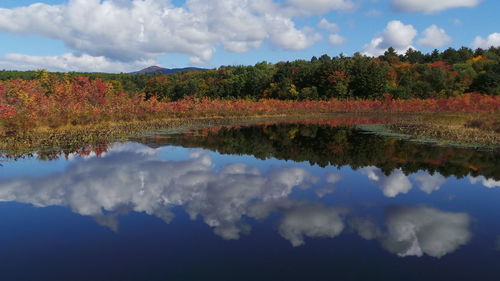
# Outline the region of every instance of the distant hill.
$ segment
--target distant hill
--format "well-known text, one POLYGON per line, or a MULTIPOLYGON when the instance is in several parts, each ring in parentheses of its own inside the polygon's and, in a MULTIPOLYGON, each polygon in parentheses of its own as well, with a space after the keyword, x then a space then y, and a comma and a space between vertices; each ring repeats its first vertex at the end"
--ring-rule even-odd
POLYGON ((164 68, 157 66, 151 66, 136 72, 132 72, 131 74, 157 74, 159 73, 167 75, 168 74, 172 74, 185 71, 202 71, 207 69, 193 67, 179 68, 167 69, 169 68, 164 68))

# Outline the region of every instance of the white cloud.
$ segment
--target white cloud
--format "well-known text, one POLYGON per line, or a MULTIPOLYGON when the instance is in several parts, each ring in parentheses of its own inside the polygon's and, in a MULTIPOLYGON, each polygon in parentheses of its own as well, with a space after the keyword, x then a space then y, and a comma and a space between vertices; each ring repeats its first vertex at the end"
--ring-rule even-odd
MULTIPOLYGON (((276 3, 270 0, 251 1, 243 0, 220 1, 216 0, 188 0, 184 6, 176 7, 166 0, 135 0, 131 1, 95 0, 73 0, 63 4, 51 5, 38 3, 28 6, 9 9, 0 9, 0 31, 18 34, 33 34, 63 41, 66 46, 78 53, 86 54, 93 57, 104 57, 111 61, 132 62, 153 59, 168 53, 182 53, 190 56, 190 61, 195 64, 204 64, 211 60, 217 46, 222 46, 226 50, 232 52, 244 52, 258 48, 265 42, 269 42, 275 47, 290 50, 301 50, 307 48, 319 40, 320 36, 309 28, 297 29, 293 18, 303 13, 321 13, 336 9, 346 9, 354 5, 349 1, 343 0, 328 1, 324 0, 307 1, 291 0, 285 3, 276 3)), ((49 59, 61 61, 52 57, 45 57, 44 61, 49 59)))
POLYGON ((352 1, 344 0, 287 0, 287 2, 290 6, 304 14, 324 14, 329 12, 333 10, 350 10, 355 8, 356 6, 352 1))
POLYGON ((407 176, 400 170, 396 170, 392 171, 390 175, 386 176, 381 170, 375 167, 367 167, 362 169, 361 168, 361 173, 367 175, 370 180, 379 186, 385 196, 391 198, 395 197, 400 194, 406 194, 411 190, 412 186, 407 176))
POLYGON ((469 227, 471 220, 469 214, 447 212, 427 207, 395 207, 388 210, 386 224, 388 228, 388 233, 384 234, 381 240, 384 247, 391 252, 403 257, 410 256, 422 256, 426 254, 433 257, 439 258, 449 253, 453 252, 461 246, 467 244, 471 237, 469 227))
POLYGON ((139 61, 125 62, 111 60, 103 56, 96 57, 88 55, 75 55, 70 53, 56 56, 32 56, 20 54, 10 54, 0 57, 0 68, 7 69, 29 70, 40 69, 48 69, 52 71, 59 71, 64 72, 73 71, 96 72, 129 72, 149 66, 157 64, 155 60, 149 59, 139 61))
POLYGON ((330 34, 329 37, 329 43, 334 46, 342 45, 346 43, 348 41, 345 38, 337 34, 330 34))
POLYGON ((330 23, 329 21, 324 18, 323 17, 319 23, 318 23, 317 27, 326 31, 331 34, 328 35, 329 42, 332 46, 336 46, 344 44, 348 41, 337 33, 341 30, 340 29, 338 25, 334 23, 330 23))
POLYGON ((419 38, 418 43, 424 46, 434 48, 439 48, 448 45, 452 42, 452 38, 448 35, 444 29, 440 28, 435 25, 432 25, 423 31, 423 35, 419 38))
POLYGON ((420 185, 420 189, 426 193, 429 194, 440 189, 442 185, 446 182, 446 178, 441 175, 442 174, 436 173, 433 175, 426 173, 424 174, 415 175, 414 178, 418 181, 420 185))
POLYGON ((396 21, 390 21, 380 36, 376 37, 368 44, 364 45, 364 54, 371 56, 378 56, 383 54, 389 47, 393 47, 398 53, 403 53, 410 48, 416 49, 412 45, 413 41, 417 34, 417 32, 412 25, 406 25, 400 21, 394 20, 396 21))
POLYGON ((473 49, 474 48, 480 48, 487 49, 491 47, 496 47, 500 46, 500 33, 491 33, 485 40, 482 36, 477 36, 472 44, 473 49))
POLYGON ((277 47, 289 50, 294 50, 296 51, 308 48, 309 47, 316 42, 322 39, 320 35, 309 28, 304 28, 300 30, 294 28, 294 24, 292 20, 279 17, 268 17, 270 38, 271 42, 277 47))
POLYGON ((392 4, 397 10, 405 12, 416 12, 433 13, 441 11, 452 8, 473 7, 479 4, 482 0, 427 0, 392 0, 392 4))
POLYGON ((322 18, 318 24, 317 27, 331 33, 336 33, 340 31, 340 30, 339 26, 335 23, 330 23, 327 19, 323 18, 322 18))
POLYGON ((304 205, 285 212, 284 218, 283 218, 278 227, 279 233, 295 247, 300 246, 304 244, 304 237, 317 238, 333 238, 339 235, 343 231, 345 226, 341 216, 344 211, 326 207, 321 205, 304 205))

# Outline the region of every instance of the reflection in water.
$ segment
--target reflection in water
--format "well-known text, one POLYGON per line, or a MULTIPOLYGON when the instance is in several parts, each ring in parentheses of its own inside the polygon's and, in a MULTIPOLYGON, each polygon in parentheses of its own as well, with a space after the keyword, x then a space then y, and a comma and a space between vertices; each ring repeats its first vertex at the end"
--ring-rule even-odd
MULTIPOLYGON (((217 168, 211 156, 205 152, 197 151, 191 152, 190 159, 183 161, 167 161, 158 156, 159 150, 135 143, 117 144, 102 157, 74 158, 64 172, 57 173, 43 177, 19 178, 0 181, 0 201, 27 203, 40 207, 53 206, 65 206, 80 214, 94 217, 97 222, 116 231, 118 227, 117 217, 130 211, 147 213, 169 223, 175 216, 172 208, 182 206, 192 219, 201 216, 204 222, 215 230, 216 234, 226 239, 239 239, 241 234, 250 232, 251 226, 245 217, 261 220, 268 218, 273 212, 282 215, 277 227, 278 233, 295 247, 306 244, 306 238, 334 238, 349 229, 355 230, 363 239, 377 239, 386 250, 403 257, 428 255, 434 257, 441 257, 456 250, 470 240, 470 216, 464 213, 451 213, 427 207, 414 207, 404 206, 388 208, 385 212, 385 223, 372 218, 363 218, 356 215, 354 209, 333 207, 322 203, 293 199, 290 195, 297 189, 307 190, 315 185, 315 193, 320 199, 331 194, 342 180, 341 174, 330 172, 322 179, 302 167, 286 166, 265 172, 244 163, 233 163, 217 168)), ((409 192, 412 186, 407 176, 399 168, 386 176, 380 168, 366 167, 360 171, 380 188, 385 196, 392 197, 409 192)), ((414 177, 424 192, 430 193, 438 189, 444 182, 444 177, 438 174, 433 175, 419 174, 414 177)))
POLYGON ((420 257, 424 254, 434 257, 439 258, 454 251, 469 241, 471 237, 469 227, 471 219, 468 214, 447 212, 427 207, 418 207, 399 206, 395 207, 389 207, 386 211, 386 216, 385 225, 387 230, 384 233, 372 220, 364 218, 354 218, 351 224, 354 230, 363 238, 368 240, 375 239, 379 239, 384 247, 389 251, 402 257, 411 256, 416 256, 420 257))
POLYGON ((344 223, 341 216, 342 212, 338 210, 333 209, 320 205, 303 205, 286 212, 282 220, 279 225, 279 233, 294 246, 299 246, 304 244, 304 237, 317 238, 321 237, 328 238, 333 238, 340 234, 344 229, 344 223))
POLYGON ((415 180, 419 182, 420 186, 420 189, 426 193, 429 194, 440 189, 442 185, 446 182, 446 178, 439 174, 440 173, 435 173, 434 175, 428 174, 423 174, 415 175, 415 180))
POLYGON ((398 169, 391 172, 389 176, 387 176, 379 169, 375 167, 367 167, 361 169, 361 173, 367 175, 370 180, 378 185, 383 192, 385 196, 390 198, 395 197, 399 194, 406 194, 413 187, 408 179, 408 178, 402 171, 398 169))
POLYGON ((465 244, 470 240, 471 234, 468 229, 471 220, 468 214, 446 212, 431 208, 423 207, 394 207, 387 211, 387 223, 388 232, 387 236, 383 238, 382 243, 388 250, 401 256, 422 256, 424 253, 433 257, 441 257, 456 250, 460 246, 465 244))
MULTIPOLYGON (((405 175, 400 169, 393 170, 389 175, 384 174, 381 170, 375 167, 368 167, 360 169, 361 173, 366 175, 370 180, 380 188, 386 197, 393 198, 399 195, 408 193, 413 187, 409 176, 405 175)), ((445 177, 438 173, 432 175, 427 173, 419 173, 419 174, 410 175, 419 185, 420 190, 428 194, 439 190, 446 181, 445 177)))
POLYGON ((269 201, 287 197, 295 187, 305 187, 317 179, 304 169, 293 167, 286 167, 270 171, 265 175, 261 175, 258 169, 239 163, 227 165, 219 171, 214 171, 212 160, 206 153, 192 153, 190 161, 164 161, 155 156, 156 150, 137 144, 127 144, 118 147, 101 158, 92 158, 76 162, 69 166, 65 172, 41 178, 26 178, 0 182, 0 200, 28 203, 41 207, 54 205, 70 207, 75 213, 97 217, 99 222, 109 225, 116 225, 103 210, 110 213, 127 210, 146 213, 160 218, 169 223, 174 216, 170 209, 175 206, 183 206, 193 219, 201 215, 206 223, 215 229, 216 233, 227 239, 237 239, 241 231, 247 227, 239 222, 252 201, 269 201))
MULTIPOLYGON (((482 176, 489 180, 500 181, 500 149, 485 151, 472 148, 448 147, 417 143, 374 135, 369 135, 351 128, 335 127, 319 124, 278 124, 276 125, 240 127, 228 127, 206 130, 195 131, 190 134, 184 134, 165 136, 154 136, 155 143, 162 139, 163 143, 214 150, 221 153, 234 154, 249 154, 261 159, 267 159, 271 157, 284 160, 305 161, 324 167, 330 165, 339 167, 347 165, 355 169, 365 167, 377 167, 385 174, 389 173, 396 169, 400 169, 404 174, 415 173, 419 171, 426 171, 432 174, 438 173, 446 177, 453 176, 460 178, 470 175, 477 177, 482 176)), ((397 172, 394 176, 403 179, 397 172)))
POLYGON ((469 180, 471 184, 475 184, 479 182, 481 182, 482 185, 488 188, 493 188, 500 187, 500 181, 496 181, 493 179, 487 179, 483 176, 478 176, 480 177, 469 177, 469 180))

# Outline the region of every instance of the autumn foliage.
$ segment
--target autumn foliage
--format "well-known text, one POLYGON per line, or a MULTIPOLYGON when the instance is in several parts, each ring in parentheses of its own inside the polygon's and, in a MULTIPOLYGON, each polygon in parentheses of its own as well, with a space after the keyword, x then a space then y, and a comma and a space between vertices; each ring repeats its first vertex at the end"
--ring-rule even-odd
POLYGON ((90 80, 86 77, 74 77, 48 84, 40 80, 27 80, 17 79, 0 82, 0 123, 6 129, 24 130, 43 126, 52 128, 69 125, 84 125, 105 122, 136 121, 172 118, 226 117, 318 114, 336 112, 394 112, 399 113, 410 112, 469 112, 500 113, 500 96, 494 96, 478 94, 465 94, 457 97, 420 99, 395 99, 387 93, 380 99, 374 100, 352 99, 342 100, 336 99, 312 101, 300 101, 265 99, 256 101, 243 99, 229 100, 190 97, 174 102, 165 102, 157 100, 154 96, 147 99, 141 94, 128 94, 116 89, 112 83, 97 79, 90 80))

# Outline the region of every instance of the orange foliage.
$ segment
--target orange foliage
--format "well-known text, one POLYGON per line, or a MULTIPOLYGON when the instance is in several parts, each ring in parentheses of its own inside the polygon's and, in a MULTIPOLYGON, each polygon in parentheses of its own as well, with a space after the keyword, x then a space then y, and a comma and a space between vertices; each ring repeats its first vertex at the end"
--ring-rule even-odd
POLYGON ((115 90, 112 84, 98 79, 90 80, 84 76, 57 82, 52 85, 49 93, 38 80, 13 80, 0 82, 0 121, 8 126, 23 129, 27 129, 39 126, 57 127, 66 125, 91 124, 108 121, 121 121, 148 120, 166 118, 214 117, 269 115, 280 115, 291 114, 298 115, 335 112, 448 112, 473 112, 496 113, 500 112, 500 97, 473 93, 451 98, 412 99, 405 100, 399 99, 392 99, 392 95, 383 95, 383 100, 343 100, 333 99, 326 101, 290 101, 267 99, 257 101, 245 100, 222 100, 205 98, 197 99, 191 97, 175 102, 160 102, 154 97, 145 100, 145 95, 130 95, 115 90))

